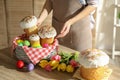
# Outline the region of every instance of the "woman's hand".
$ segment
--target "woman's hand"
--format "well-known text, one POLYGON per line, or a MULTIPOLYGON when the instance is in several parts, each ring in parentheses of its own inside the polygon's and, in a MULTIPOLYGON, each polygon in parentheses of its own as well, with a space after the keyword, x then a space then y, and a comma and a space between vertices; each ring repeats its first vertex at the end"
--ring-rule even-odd
POLYGON ((82 11, 72 18, 67 21, 64 25, 60 33, 56 38, 58 38, 66 36, 68 33, 72 24, 76 23, 77 21, 82 19, 90 14, 90 13, 96 9, 96 7, 89 5, 87 6, 86 7, 86 8, 82 10, 82 11))
POLYGON ((72 25, 72 20, 71 19, 66 22, 65 23, 60 33, 61 34, 57 34, 59 35, 55 38, 61 38, 65 36, 69 33, 71 25, 72 25))
POLYGON ((37 22, 37 26, 40 26, 41 24, 42 23, 40 19, 38 19, 37 22))

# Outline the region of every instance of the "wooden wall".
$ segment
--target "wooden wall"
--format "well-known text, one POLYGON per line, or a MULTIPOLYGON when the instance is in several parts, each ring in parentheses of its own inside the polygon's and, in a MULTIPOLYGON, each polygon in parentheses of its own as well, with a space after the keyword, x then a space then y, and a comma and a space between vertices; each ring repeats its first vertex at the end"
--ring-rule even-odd
POLYGON ((6 20, 5 6, 4 2, 5 4, 5 1, 4 0, 0 0, 0 48, 4 48, 8 46, 8 42, 7 33, 6 20))
POLYGON ((7 23, 6 21, 8 32, 8 41, 9 39, 8 44, 11 45, 13 38, 18 35, 21 34, 22 30, 19 25, 19 21, 25 16, 34 14, 33 13, 33 6, 32 2, 33 4, 32 0, 6 0, 5 5, 6 3, 6 14, 7 12, 6 17, 7 23))
MULTIPOLYGON (((0 49, 5 48, 11 46, 12 41, 14 37, 19 35, 23 33, 23 30, 20 28, 19 23, 22 18, 29 15, 35 15, 37 17, 39 14, 44 4, 45 0, 0 0, 0 49)), ((51 14, 44 22, 43 24, 51 24, 51 14)))

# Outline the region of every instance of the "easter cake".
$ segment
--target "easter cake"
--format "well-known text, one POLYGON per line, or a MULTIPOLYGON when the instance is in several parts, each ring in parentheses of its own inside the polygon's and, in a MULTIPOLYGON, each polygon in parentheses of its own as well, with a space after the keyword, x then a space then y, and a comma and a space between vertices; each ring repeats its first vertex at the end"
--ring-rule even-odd
POLYGON ((88 49, 84 51, 80 54, 80 61, 79 61, 81 65, 80 68, 80 73, 79 74, 83 79, 88 80, 108 80, 109 77, 112 71, 108 66, 109 62, 109 56, 104 52, 100 50, 96 49, 88 49))
POLYGON ((41 48, 40 41, 40 36, 39 38, 38 34, 32 34, 32 36, 31 34, 29 38, 31 45, 31 47, 36 48, 41 48))
POLYGON ((44 25, 46 26, 42 26, 38 32, 38 35, 40 36, 41 42, 40 40, 42 47, 44 44, 48 44, 51 45, 54 41, 54 39, 57 33, 54 27, 53 27, 49 25, 44 25))
POLYGON ((20 26, 24 31, 27 35, 28 36, 30 36, 32 34, 37 34, 38 30, 38 27, 36 26, 37 22, 37 18, 34 16, 27 16, 23 18, 20 22, 20 26))

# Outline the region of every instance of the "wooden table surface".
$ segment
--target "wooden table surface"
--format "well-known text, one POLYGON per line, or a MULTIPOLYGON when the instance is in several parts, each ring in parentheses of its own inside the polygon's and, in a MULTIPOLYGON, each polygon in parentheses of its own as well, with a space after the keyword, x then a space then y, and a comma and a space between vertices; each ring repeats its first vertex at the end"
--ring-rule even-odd
MULTIPOLYGON (((10 48, 8 48, 0 50, 0 80, 76 80, 72 77, 74 73, 60 72, 56 70, 52 71, 53 72, 48 72, 43 69, 42 69, 38 66, 36 66, 34 70, 30 72, 22 72, 17 70, 15 64, 16 66, 16 59, 12 57, 10 51, 11 51, 10 48)), ((113 70, 113 72, 109 79, 110 80, 120 80, 120 68, 117 67, 113 65, 110 65, 110 66, 113 70)), ((71 52, 75 52, 74 50, 61 46, 60 45, 59 51, 71 52)))

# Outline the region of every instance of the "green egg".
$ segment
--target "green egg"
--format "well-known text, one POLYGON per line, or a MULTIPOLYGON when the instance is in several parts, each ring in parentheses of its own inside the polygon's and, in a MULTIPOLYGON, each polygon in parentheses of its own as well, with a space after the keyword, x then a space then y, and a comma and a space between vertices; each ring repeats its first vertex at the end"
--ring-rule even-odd
POLYGON ((35 48, 42 48, 42 46, 38 46, 35 48))
POLYGON ((23 44, 24 43, 20 42, 19 41, 18 46, 23 46, 23 44))
POLYGON ((24 40, 23 44, 25 45, 23 46, 30 46, 30 42, 28 40, 24 40))

